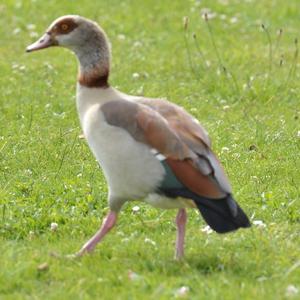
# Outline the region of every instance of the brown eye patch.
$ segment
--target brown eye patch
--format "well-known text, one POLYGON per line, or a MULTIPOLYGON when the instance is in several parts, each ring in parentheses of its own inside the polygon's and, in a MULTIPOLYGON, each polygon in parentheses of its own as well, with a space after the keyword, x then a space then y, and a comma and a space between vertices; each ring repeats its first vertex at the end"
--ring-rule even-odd
POLYGON ((57 34, 67 34, 74 30, 74 29, 78 27, 78 25, 74 20, 73 18, 65 18, 61 20, 60 20, 55 24, 51 30, 52 33, 57 34))
POLYGON ((66 25, 65 23, 61 25, 62 32, 63 31, 67 31, 69 27, 67 23, 66 25))

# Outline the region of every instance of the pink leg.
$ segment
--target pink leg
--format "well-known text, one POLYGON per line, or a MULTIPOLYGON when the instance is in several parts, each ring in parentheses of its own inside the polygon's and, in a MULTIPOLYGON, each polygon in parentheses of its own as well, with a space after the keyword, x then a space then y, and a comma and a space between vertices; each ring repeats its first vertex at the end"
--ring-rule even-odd
POLYGON ((184 256, 184 245, 185 231, 185 227, 187 220, 187 214, 185 209, 183 208, 181 209, 179 209, 176 217, 177 233, 176 246, 175 259, 179 260, 180 259, 184 256))
POLYGON ((117 217, 117 213, 110 211, 107 216, 104 220, 102 225, 101 227, 96 233, 81 249, 77 254, 77 256, 81 256, 85 254, 85 253, 89 253, 92 252, 95 247, 103 238, 114 226, 116 223, 117 217))

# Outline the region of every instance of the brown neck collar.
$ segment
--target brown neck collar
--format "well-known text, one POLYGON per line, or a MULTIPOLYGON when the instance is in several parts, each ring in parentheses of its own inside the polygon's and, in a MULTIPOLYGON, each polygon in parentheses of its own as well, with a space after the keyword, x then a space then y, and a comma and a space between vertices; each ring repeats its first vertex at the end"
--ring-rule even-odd
POLYGON ((101 72, 97 69, 96 68, 91 71, 87 72, 79 72, 78 81, 82 86, 93 88, 108 88, 109 86, 108 80, 109 74, 109 72, 107 68, 103 73, 103 71, 101 72))

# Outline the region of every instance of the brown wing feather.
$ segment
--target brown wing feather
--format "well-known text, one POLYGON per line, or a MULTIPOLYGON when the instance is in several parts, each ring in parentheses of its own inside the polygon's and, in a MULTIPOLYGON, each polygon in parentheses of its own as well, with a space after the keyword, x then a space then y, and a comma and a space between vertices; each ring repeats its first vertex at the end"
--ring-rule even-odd
POLYGON ((183 159, 187 157, 193 156, 192 152, 188 148, 178 137, 174 132, 168 125, 168 124, 156 111, 152 110, 145 106, 139 106, 139 108, 136 116, 136 120, 140 128, 143 130, 144 136, 147 142, 151 147, 156 149, 167 157, 171 157, 177 159, 183 159))
POLYGON ((210 176, 205 176, 194 167, 193 163, 189 160, 176 160, 168 158, 167 157, 166 161, 176 177, 182 184, 188 188, 193 192, 197 194, 205 197, 217 199, 225 197, 226 193, 222 192, 219 187, 215 180, 210 176))
POLYGON ((167 120, 170 127, 174 129, 181 137, 192 138, 196 139, 200 142, 210 147, 211 146, 211 142, 208 135, 206 131, 196 119, 189 114, 182 108, 174 104, 167 101, 160 99, 142 98, 138 101, 150 107, 161 115, 167 120))
POLYGON ((219 161, 210 148, 211 143, 207 133, 203 127, 190 115, 182 108, 174 104, 164 100, 158 99, 142 98, 140 102, 152 108, 165 118, 169 125, 174 131, 183 143, 197 156, 193 158, 193 166, 204 175, 213 176, 218 184, 220 189, 224 192, 231 193, 231 187, 228 179, 219 161))

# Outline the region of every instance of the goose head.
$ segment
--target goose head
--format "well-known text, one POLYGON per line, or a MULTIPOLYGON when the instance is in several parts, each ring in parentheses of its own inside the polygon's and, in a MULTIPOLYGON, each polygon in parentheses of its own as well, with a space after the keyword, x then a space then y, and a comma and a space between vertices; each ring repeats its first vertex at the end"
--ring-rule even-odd
POLYGON ((71 51, 75 53, 79 61, 80 66, 79 77, 78 79, 81 84, 92 87, 97 86, 108 86, 107 81, 109 71, 110 59, 110 45, 106 35, 102 28, 96 23, 83 17, 75 15, 66 15, 55 20, 48 28, 42 37, 26 48, 26 52, 31 52, 55 46, 58 46, 70 49, 71 51))

